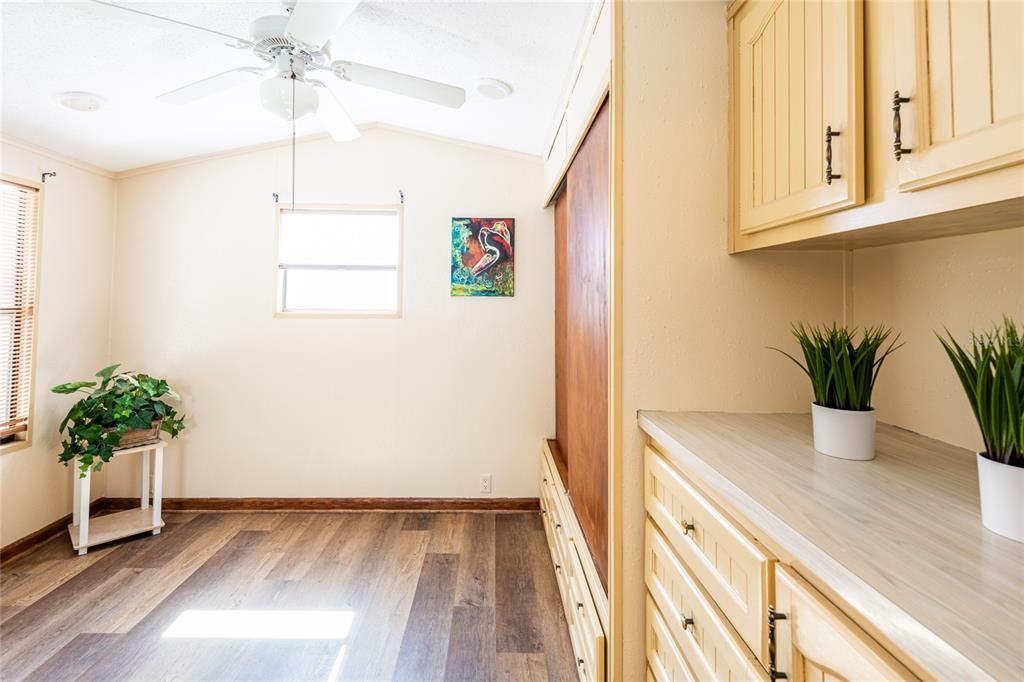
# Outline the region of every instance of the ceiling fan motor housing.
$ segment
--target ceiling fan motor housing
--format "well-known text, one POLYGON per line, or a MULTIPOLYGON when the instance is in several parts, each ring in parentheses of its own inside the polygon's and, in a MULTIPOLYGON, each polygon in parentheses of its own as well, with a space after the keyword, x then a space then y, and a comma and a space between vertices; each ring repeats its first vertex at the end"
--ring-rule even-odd
POLYGON ((280 52, 289 52, 301 58, 307 65, 324 66, 330 62, 330 46, 329 42, 319 49, 310 49, 306 47, 300 47, 286 35, 286 29, 289 19, 288 15, 270 15, 257 18, 250 25, 250 33, 255 54, 266 61, 273 61, 280 52))

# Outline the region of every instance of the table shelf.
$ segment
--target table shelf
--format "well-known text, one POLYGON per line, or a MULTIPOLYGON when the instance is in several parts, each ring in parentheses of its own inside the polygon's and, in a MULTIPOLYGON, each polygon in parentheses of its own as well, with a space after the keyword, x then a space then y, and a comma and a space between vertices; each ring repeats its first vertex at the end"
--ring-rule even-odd
POLYGON ((75 464, 73 521, 68 527, 73 548, 81 555, 87 554, 88 548, 123 538, 144 533, 159 534, 164 524, 161 516, 162 498, 163 451, 168 442, 161 440, 155 442, 142 444, 114 452, 114 457, 132 454, 141 454, 140 507, 94 518, 89 518, 90 491, 92 472, 91 466, 81 473, 77 460, 75 464), (152 457, 152 507, 150 507, 150 469, 151 453, 152 457))
POLYGON ((154 522, 152 509, 141 507, 101 516, 91 518, 89 522, 87 539, 84 545, 79 545, 80 529, 79 525, 69 523, 68 528, 73 548, 79 550, 137 534, 145 533, 161 528, 165 525, 163 520, 159 519, 154 522))

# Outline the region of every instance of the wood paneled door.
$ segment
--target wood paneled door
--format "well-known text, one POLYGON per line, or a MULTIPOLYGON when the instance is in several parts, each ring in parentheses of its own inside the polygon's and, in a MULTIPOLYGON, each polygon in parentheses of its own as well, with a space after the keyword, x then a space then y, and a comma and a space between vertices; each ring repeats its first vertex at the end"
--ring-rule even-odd
POLYGON ((748 0, 740 5, 732 21, 733 99, 734 161, 733 192, 738 203, 737 228, 740 233, 750 233, 864 203, 863 113, 863 54, 862 3, 857 0, 748 0))
POLYGON ((899 189, 916 190, 1024 161, 1024 77, 1020 71, 1024 60, 1024 4, 1018 0, 920 0, 894 3, 894 22, 896 83, 901 101, 892 103, 899 111, 901 146, 911 151, 899 155, 899 189))

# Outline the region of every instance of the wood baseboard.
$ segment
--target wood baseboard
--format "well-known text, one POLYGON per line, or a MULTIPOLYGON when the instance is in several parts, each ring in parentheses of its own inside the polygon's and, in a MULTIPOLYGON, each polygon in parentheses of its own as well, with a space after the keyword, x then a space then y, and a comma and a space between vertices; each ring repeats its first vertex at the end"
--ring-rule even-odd
MULTIPOLYGON (((164 510, 173 511, 496 511, 519 512, 539 511, 539 498, 394 498, 386 497, 364 498, 287 498, 253 497, 237 498, 215 497, 169 498, 165 497, 162 502, 164 510)), ((108 508, 118 510, 132 508, 138 504, 137 498, 105 498, 108 508)))
MULTIPOLYGON (((56 535, 67 532, 67 527, 72 521, 72 514, 68 514, 42 528, 7 545, 0 548, 0 565, 26 553, 47 541, 56 535)), ((110 509, 107 498, 98 498, 90 503, 90 515, 98 514, 110 509)))
MULTIPOLYGON (((162 502, 164 511, 225 511, 229 512, 252 511, 467 511, 526 512, 540 511, 539 498, 387 498, 269 498, 257 497, 235 498, 214 497, 204 498, 165 498, 162 502)), ((60 533, 65 532, 73 517, 69 514, 32 533, 0 548, 0 564, 26 553, 60 533)), ((91 502, 91 514, 130 509, 140 504, 137 497, 103 497, 91 502)))

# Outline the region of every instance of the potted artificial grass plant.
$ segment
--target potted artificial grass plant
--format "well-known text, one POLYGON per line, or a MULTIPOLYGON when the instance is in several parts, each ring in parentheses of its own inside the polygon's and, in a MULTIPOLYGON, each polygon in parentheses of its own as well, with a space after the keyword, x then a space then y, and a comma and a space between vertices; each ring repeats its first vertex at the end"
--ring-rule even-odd
POLYGON ((965 391, 981 432, 985 449, 977 455, 981 510, 983 525, 993 532, 1024 543, 1024 328, 1019 329, 1013 320, 1004 317, 1004 323, 986 334, 973 333, 968 347, 962 346, 946 330, 946 336, 939 339, 951 361, 965 391))
POLYGON ((96 375, 101 381, 80 381, 61 384, 50 389, 57 394, 82 393, 86 395, 72 406, 59 427, 60 432, 68 432, 58 459, 67 466, 76 459, 82 476, 91 467, 99 471, 104 463, 108 462, 117 450, 159 440, 161 431, 168 433, 174 439, 184 427, 183 419, 164 399, 181 400, 165 380, 136 372, 118 372, 119 364, 99 370, 96 375))
POLYGON ((814 393, 814 401, 811 406, 814 444, 815 450, 829 456, 851 460, 869 460, 874 458, 876 415, 871 405, 872 392, 879 372, 885 359, 902 345, 892 329, 880 326, 865 328, 856 343, 857 330, 837 325, 816 327, 797 324, 793 326, 793 334, 801 347, 804 363, 779 348, 772 348, 787 356, 805 372, 810 379, 814 393))

